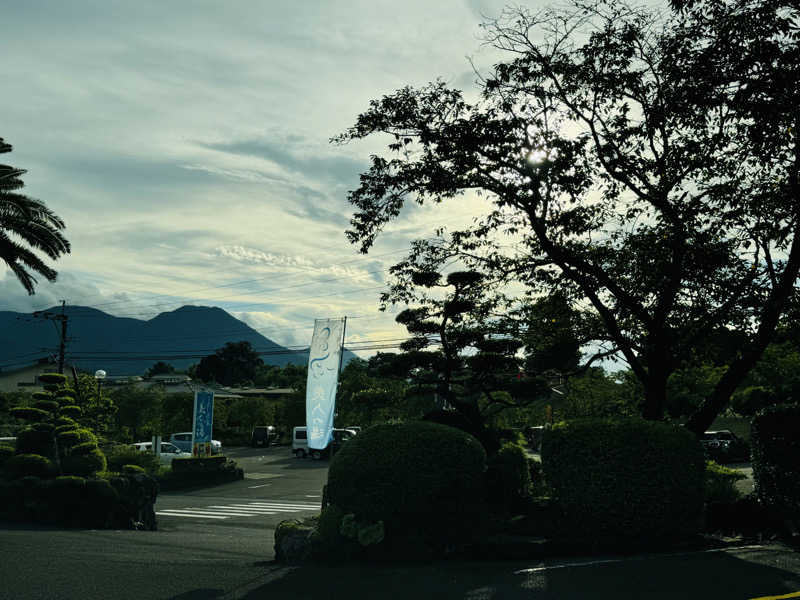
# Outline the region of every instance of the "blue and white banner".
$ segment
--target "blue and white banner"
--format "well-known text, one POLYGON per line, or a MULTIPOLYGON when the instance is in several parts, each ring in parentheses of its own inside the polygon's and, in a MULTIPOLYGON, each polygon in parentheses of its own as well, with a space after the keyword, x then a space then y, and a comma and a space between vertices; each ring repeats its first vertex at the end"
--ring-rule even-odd
POLYGON ((211 447, 213 420, 213 408, 214 396, 213 392, 207 391, 199 391, 195 393, 193 417, 192 440, 192 453, 195 457, 211 455, 211 447))
POLYGON ((344 319, 316 320, 309 355, 306 402, 306 418, 308 445, 310 449, 325 449, 328 445, 332 434, 338 378, 344 331, 344 319))

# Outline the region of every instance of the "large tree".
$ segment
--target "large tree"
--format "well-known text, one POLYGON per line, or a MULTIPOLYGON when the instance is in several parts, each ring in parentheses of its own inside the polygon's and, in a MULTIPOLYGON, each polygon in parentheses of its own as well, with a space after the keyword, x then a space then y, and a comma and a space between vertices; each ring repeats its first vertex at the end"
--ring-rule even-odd
MULTIPOLYGON (((24 186, 21 176, 27 171, 10 166, 0 164, 0 257, 14 274, 29 294, 34 294, 35 284, 39 282, 33 273, 41 275, 51 282, 56 280, 57 272, 43 261, 37 253, 39 252, 54 260, 70 252, 70 244, 62 233, 64 222, 41 201, 27 197, 18 191, 24 186)), ((0 154, 12 151, 12 146, 0 138, 0 154)))
POLYGON ((341 143, 382 133, 389 135, 388 157, 376 156, 349 199, 356 209, 347 236, 366 253, 386 223, 398 216, 405 202, 456 202, 464 193, 482 193, 491 203, 491 209, 470 228, 452 233, 444 242, 466 262, 478 261, 541 294, 556 291, 579 309, 591 311, 604 326, 604 337, 627 362, 644 389, 643 417, 662 419, 667 403, 667 381, 672 372, 691 363, 708 333, 723 330, 739 333, 742 343, 719 382, 690 419, 689 428, 698 433, 707 428, 763 352, 792 293, 800 268, 800 192, 797 181, 800 158, 797 63, 796 6, 780 19, 764 19, 748 34, 736 11, 768 2, 733 2, 698 2, 690 12, 666 18, 616 2, 576 3, 571 10, 514 11, 486 24, 487 40, 508 55, 482 82, 481 99, 469 103, 460 92, 439 81, 417 90, 408 87, 377 100, 336 141, 341 143), (723 43, 729 31, 714 24, 729 18, 750 42, 768 33, 770 44, 723 43), (715 78, 700 77, 709 64, 719 68, 715 78), (697 7, 713 6, 711 19, 697 7))
POLYGON ((256 376, 258 368, 263 365, 263 361, 247 340, 239 342, 228 342, 223 347, 216 350, 214 354, 204 357, 197 366, 196 373, 199 378, 205 382, 213 381, 225 385, 236 385, 248 382, 252 383, 256 376))

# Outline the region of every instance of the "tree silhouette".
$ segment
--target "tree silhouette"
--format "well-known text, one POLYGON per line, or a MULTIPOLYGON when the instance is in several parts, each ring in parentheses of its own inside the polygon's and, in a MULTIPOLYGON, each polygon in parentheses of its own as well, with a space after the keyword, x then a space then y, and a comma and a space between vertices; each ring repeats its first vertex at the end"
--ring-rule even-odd
MULTIPOLYGON (((42 275, 51 282, 56 280, 57 272, 46 264, 36 253, 40 252, 54 260, 65 254, 70 252, 70 245, 61 232, 65 226, 64 222, 41 201, 28 197, 18 192, 24 185, 20 177, 27 171, 6 165, 0 164, 0 256, 30 295, 34 295, 34 286, 38 281, 32 272, 42 275)), ((10 152, 13 148, 0 137, 0 154, 10 152)))
POLYGON ((349 199, 355 210, 347 236, 366 253, 387 224, 398 217, 406 202, 458 204, 465 193, 484 196, 486 212, 466 228, 439 236, 453 257, 468 265, 477 260, 535 296, 557 291, 570 306, 590 311, 644 388, 643 417, 663 419, 666 406, 669 375, 695 361, 694 351, 712 331, 730 330, 743 339, 723 376, 690 419, 688 427, 698 435, 708 427, 762 355, 793 295, 800 270, 800 136, 798 72, 800 51, 796 4, 764 1, 695 2, 685 15, 664 16, 620 2, 575 2, 571 7, 533 12, 520 8, 486 24, 486 40, 509 57, 481 80, 481 96, 475 103, 440 81, 418 89, 407 87, 374 101, 335 142, 342 143, 382 134, 389 142, 385 155, 375 155, 349 199))

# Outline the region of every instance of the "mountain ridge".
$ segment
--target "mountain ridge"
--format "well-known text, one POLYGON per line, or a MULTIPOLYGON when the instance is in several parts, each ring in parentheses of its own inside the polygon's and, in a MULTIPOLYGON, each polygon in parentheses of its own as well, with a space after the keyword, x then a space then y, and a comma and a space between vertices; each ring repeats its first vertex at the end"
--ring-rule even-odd
MULTIPOLYGON (((111 376, 142 375, 156 362, 162 361, 170 364, 178 370, 184 370, 229 342, 248 341, 260 355, 265 364, 281 366, 291 363, 304 366, 308 360, 308 350, 294 350, 276 343, 219 307, 185 305, 175 310, 163 312, 147 320, 114 316, 95 308, 83 306, 66 306, 63 310, 67 320, 66 364, 87 372, 103 369, 111 376)), ((60 318, 62 307, 58 306, 35 313, 21 313, 0 310, 0 372, 32 364, 43 358, 52 357, 57 360, 60 337, 60 318)), ((345 349, 344 363, 356 356, 345 349)))

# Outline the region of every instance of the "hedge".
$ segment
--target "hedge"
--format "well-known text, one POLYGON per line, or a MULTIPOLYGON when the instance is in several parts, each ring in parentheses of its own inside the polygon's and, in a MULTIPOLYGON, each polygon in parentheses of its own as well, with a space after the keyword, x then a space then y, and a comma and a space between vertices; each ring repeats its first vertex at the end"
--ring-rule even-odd
POLYGON ((75 527, 110 528, 148 528, 153 530, 156 526, 153 505, 156 499, 157 487, 155 480, 144 475, 114 477, 110 480, 65 476, 47 480, 29 476, 9 482, 0 482, 0 518, 14 521, 47 523, 75 527))
POLYGON ((695 435, 683 428, 662 423, 635 419, 616 420, 602 419, 583 419, 557 424, 544 433, 541 454, 545 477, 552 490, 559 517, 552 534, 556 539, 593 546, 639 546, 681 538, 700 532, 703 524, 705 461, 702 447, 695 435))
POLYGON ((381 546, 387 553, 410 558, 422 558, 428 551, 439 552, 449 545, 466 542, 483 533, 482 525, 486 516, 484 477, 486 454, 480 442, 472 436, 458 429, 430 422, 414 422, 398 425, 376 425, 365 430, 345 444, 332 459, 328 473, 327 500, 345 515, 351 514, 365 528, 383 521, 385 538, 381 546))
POLYGON ((785 404, 766 408, 758 413, 753 419, 751 432, 752 464, 755 493, 761 503, 774 511, 785 519, 795 519, 800 517, 800 404, 785 404))

